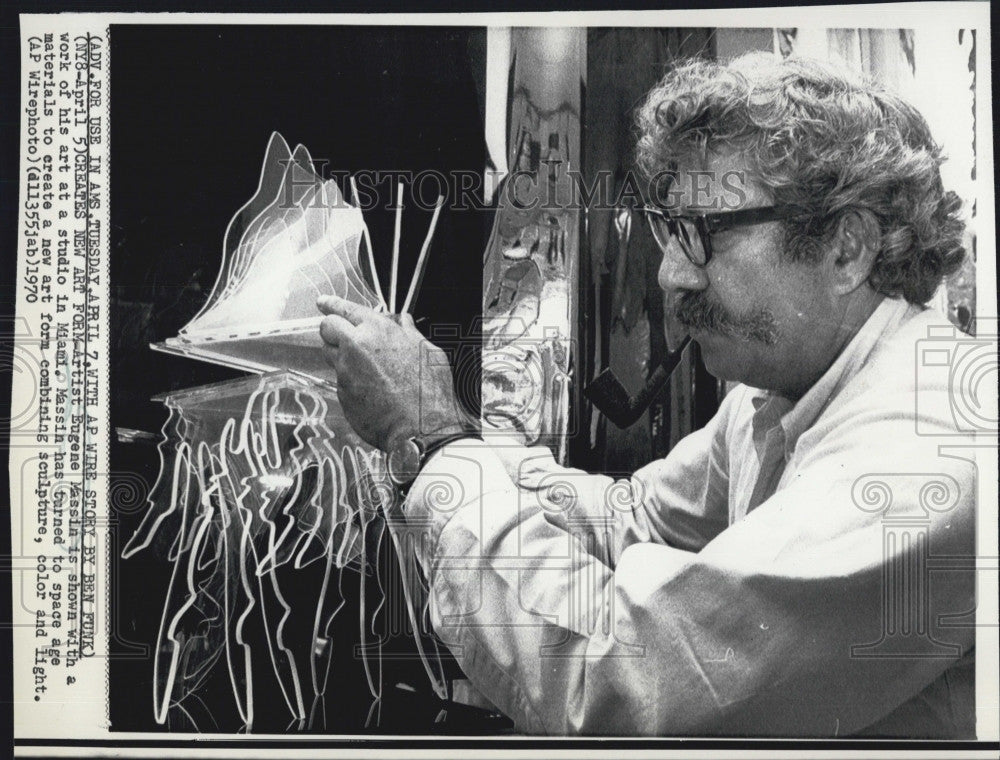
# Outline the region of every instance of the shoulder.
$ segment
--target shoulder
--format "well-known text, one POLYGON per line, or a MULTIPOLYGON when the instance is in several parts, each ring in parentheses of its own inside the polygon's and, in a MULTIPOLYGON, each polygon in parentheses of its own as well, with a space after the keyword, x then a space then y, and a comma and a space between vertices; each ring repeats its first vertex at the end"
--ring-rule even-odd
POLYGON ((831 468, 847 476, 881 477, 888 476, 901 480, 942 475, 955 484, 964 502, 976 491, 976 437, 984 430, 995 432, 996 411, 984 414, 982 409, 970 409, 971 404, 987 403, 983 397, 992 395, 992 404, 996 404, 996 393, 983 388, 976 391, 970 386, 982 381, 964 368, 964 363, 977 361, 983 342, 957 332, 944 316, 930 309, 912 315, 880 340, 857 373, 831 401, 812 427, 801 436, 795 454, 800 467, 818 466, 831 468))
POLYGON ((876 416, 895 423, 915 435, 961 437, 976 433, 978 428, 992 420, 995 427, 995 412, 990 416, 986 407, 992 402, 995 407, 996 394, 983 386, 984 374, 995 373, 995 346, 990 342, 965 335, 948 322, 945 316, 933 309, 916 311, 876 345, 864 364, 830 405, 826 415, 876 416))

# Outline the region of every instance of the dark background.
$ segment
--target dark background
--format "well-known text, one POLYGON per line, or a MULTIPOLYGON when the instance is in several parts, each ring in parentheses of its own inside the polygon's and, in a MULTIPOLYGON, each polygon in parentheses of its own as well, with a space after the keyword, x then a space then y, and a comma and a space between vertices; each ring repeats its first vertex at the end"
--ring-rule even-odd
MULTIPOLYGON (((325 171, 393 170, 482 171, 486 161, 482 119, 485 29, 412 28, 259 26, 113 26, 111 30, 111 427, 112 489, 136 482, 148 489, 160 468, 155 442, 121 443, 113 431, 123 427, 158 434, 167 417, 163 404, 149 401, 156 394, 245 375, 241 372, 149 350, 148 343, 175 336, 207 299, 219 270, 223 233, 233 213, 255 193, 267 139, 277 129, 292 147, 302 142, 325 171)), ((157 731, 152 704, 152 657, 171 565, 156 551, 148 548, 127 560, 118 559, 112 585, 115 637, 110 676, 112 730, 157 731)), ((454 210, 444 207, 413 316, 427 324, 471 326, 482 304, 482 254, 491 222, 489 211, 454 210)), ((363 732, 371 701, 356 647, 360 612, 357 573, 347 571, 341 588, 347 603, 334 624, 336 657, 330 678, 324 732, 363 732)), ((478 729, 453 710, 450 725, 434 725, 439 706, 412 648, 407 659, 383 661, 384 697, 379 730, 400 733, 478 729), (397 681, 413 686, 416 694, 394 688, 397 681)), ((221 660, 197 699, 183 703, 202 731, 238 731, 239 722, 221 660)), ((394 217, 389 180, 380 186, 380 208, 366 213, 383 288, 388 291, 394 217)), ((264 655, 258 671, 255 731, 285 732, 290 720, 264 655)), ((411 198, 404 209, 399 284, 401 305, 431 213, 415 209, 411 198)), ((309 569, 278 575, 293 610, 312 610, 320 576, 309 569)), ((142 493, 115 514, 120 545, 133 533, 147 506, 142 493)), ((169 729, 187 731, 193 728, 175 713, 169 729)), ((406 655, 406 640, 395 642, 406 655)))
MULTIPOLYGON (((220 268, 223 231, 234 212, 254 194, 268 137, 278 130, 292 147, 301 142, 327 170, 481 171, 486 163, 479 90, 485 70, 485 31, 411 27, 163 26, 113 26, 111 30, 111 199, 112 295, 118 312, 112 328, 113 424, 159 430, 159 405, 146 406, 152 394, 240 374, 150 351, 147 343, 175 336, 206 300, 220 268)), ((444 208, 413 315, 433 323, 468 323, 481 309, 482 252, 489 221, 485 213, 444 208)), ((380 209, 366 213, 383 289, 388 291, 394 213, 386 208, 394 191, 391 180, 380 185, 380 209)), ((403 216, 399 285, 400 304, 431 216, 408 200, 403 216)))

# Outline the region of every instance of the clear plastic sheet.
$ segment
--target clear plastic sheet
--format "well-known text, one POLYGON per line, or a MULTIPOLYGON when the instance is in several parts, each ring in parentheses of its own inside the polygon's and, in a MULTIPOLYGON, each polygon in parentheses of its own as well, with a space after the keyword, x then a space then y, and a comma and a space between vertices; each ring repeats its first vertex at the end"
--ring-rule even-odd
MULTIPOLYGON (((377 703, 382 690, 379 638, 371 624, 385 602, 385 582, 379 575, 378 552, 400 550, 391 522, 383 515, 397 497, 385 477, 381 453, 366 445, 347 424, 333 388, 294 372, 285 371, 186 390, 159 397, 170 411, 159 446, 160 476, 150 493, 148 513, 122 552, 125 559, 150 546, 172 565, 155 653, 153 709, 157 722, 166 723, 171 710, 184 710, 215 668, 225 667, 236 708, 247 731, 253 729, 255 704, 253 661, 269 661, 294 728, 307 728, 321 716, 333 655, 331 627, 342 605, 341 583, 354 577, 362 600, 376 600, 374 605, 362 606, 357 632, 370 694, 377 703), (315 563, 322 567, 322 580, 309 607, 291 605, 277 570, 286 566, 298 571, 315 563), (311 620, 311 641, 287 640, 285 632, 294 615, 311 620), (264 644, 254 651, 249 626, 263 633, 264 644)), ((425 630, 426 592, 408 557, 402 557, 404 602, 415 632, 425 630)), ((444 679, 436 652, 426 653, 417 634, 416 645, 436 692, 444 694, 444 679)))
POLYGON ((152 347, 256 373, 289 368, 318 377, 331 374, 323 362, 318 328, 321 318, 315 303, 320 295, 334 295, 381 310, 383 299, 372 284, 376 275, 367 260, 365 273, 359 259, 359 247, 367 232, 362 212, 345 198, 334 179, 323 181, 316 171, 308 150, 300 144, 292 152, 280 134, 273 133, 268 144, 256 193, 232 218, 224 236, 223 257, 218 278, 205 305, 176 336, 152 347))

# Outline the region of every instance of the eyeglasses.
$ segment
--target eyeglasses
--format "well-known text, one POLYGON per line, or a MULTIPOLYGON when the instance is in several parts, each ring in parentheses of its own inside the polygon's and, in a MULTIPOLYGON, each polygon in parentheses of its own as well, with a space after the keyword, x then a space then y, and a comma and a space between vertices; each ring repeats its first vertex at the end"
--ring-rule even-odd
POLYGON ((736 227, 756 225, 803 215, 802 211, 789 206, 771 206, 701 214, 673 214, 662 208, 644 204, 641 209, 645 214, 655 239, 665 252, 671 240, 677 243, 687 259, 696 267, 705 268, 713 256, 711 235, 736 227))

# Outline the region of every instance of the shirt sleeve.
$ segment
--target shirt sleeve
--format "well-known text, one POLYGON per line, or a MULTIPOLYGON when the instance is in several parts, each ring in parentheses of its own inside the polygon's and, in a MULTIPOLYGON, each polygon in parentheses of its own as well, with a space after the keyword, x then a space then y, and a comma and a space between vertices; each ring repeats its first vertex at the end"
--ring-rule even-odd
POLYGON ((558 465, 547 447, 529 448, 491 445, 520 495, 520 516, 525 518, 537 511, 561 530, 570 530, 569 520, 578 527, 585 523, 591 527, 586 545, 591 554, 613 568, 626 547, 639 542, 664 544, 688 550, 699 550, 728 525, 728 452, 725 435, 731 422, 732 410, 746 389, 742 388, 726 397, 717 413, 706 426, 681 440, 666 458, 652 462, 629 477, 618 479, 558 465))
POLYGON ((429 526, 418 556, 431 585, 431 622, 472 682, 525 732, 560 734, 833 736, 858 732, 921 691, 972 646, 972 629, 941 622, 975 609, 971 572, 929 572, 930 557, 972 557, 974 466, 963 458, 938 456, 938 439, 913 435, 913 398, 896 398, 896 410, 851 407, 802 439, 792 481, 748 515, 699 547, 703 514, 688 506, 650 519, 660 499, 672 498, 680 474, 668 472, 669 457, 650 479, 657 489, 641 509, 651 533, 668 541, 627 543, 613 567, 594 552, 594 516, 565 513, 554 521, 536 493, 518 488, 494 451, 480 441, 451 444, 436 456, 415 483, 406 515, 429 526), (445 481, 465 487, 450 489, 448 501, 431 493, 445 481), (693 523, 679 532, 667 524, 679 515, 693 523))

